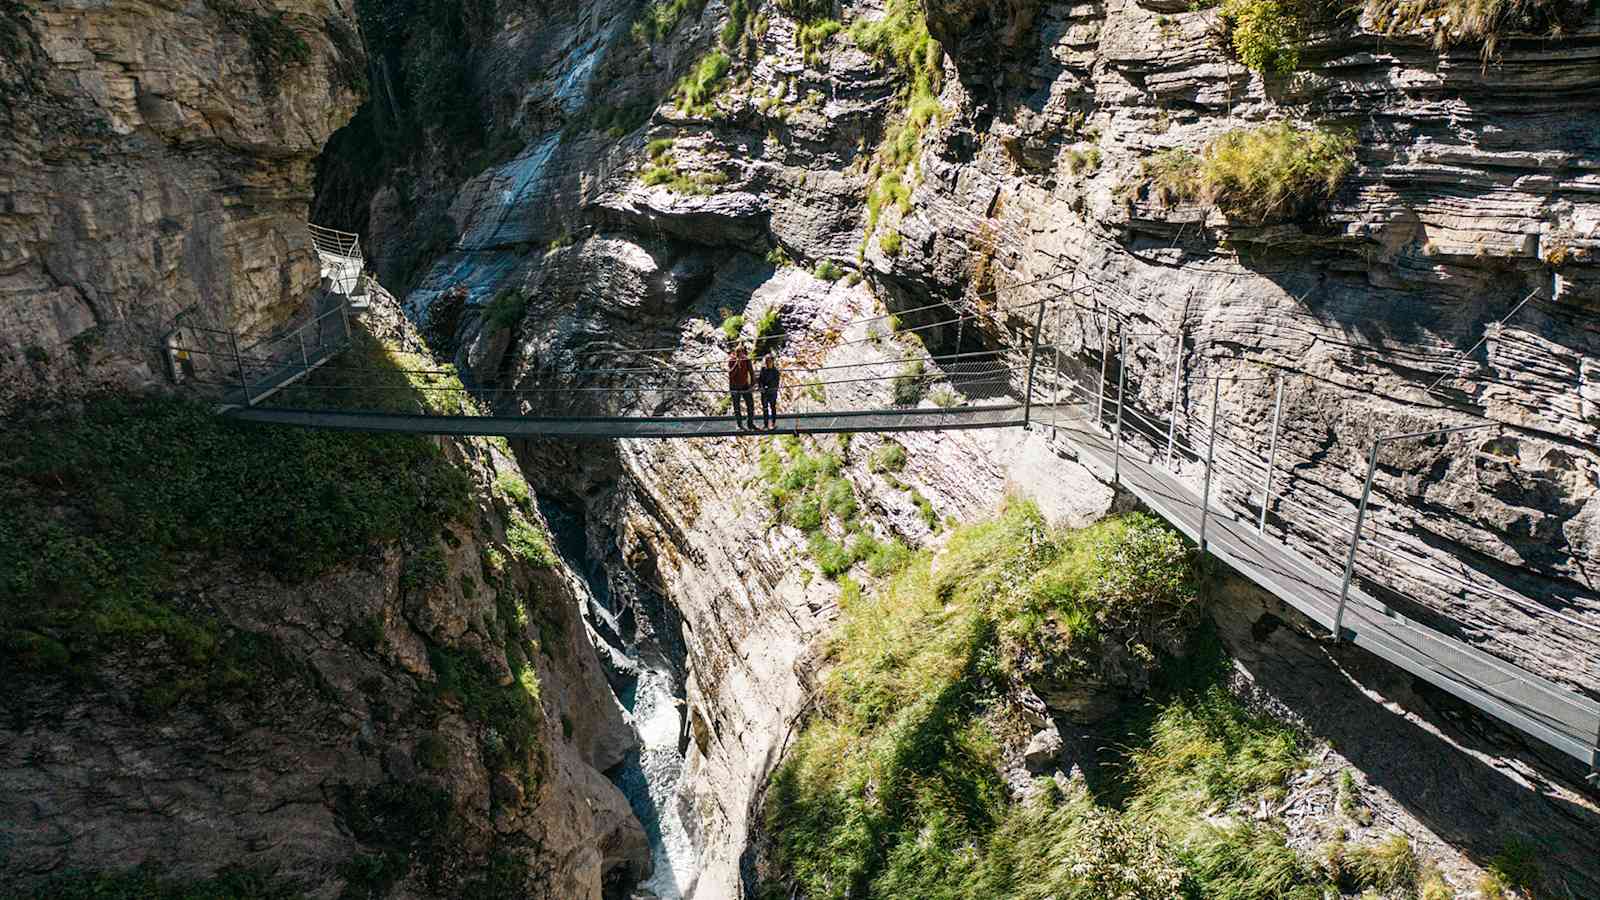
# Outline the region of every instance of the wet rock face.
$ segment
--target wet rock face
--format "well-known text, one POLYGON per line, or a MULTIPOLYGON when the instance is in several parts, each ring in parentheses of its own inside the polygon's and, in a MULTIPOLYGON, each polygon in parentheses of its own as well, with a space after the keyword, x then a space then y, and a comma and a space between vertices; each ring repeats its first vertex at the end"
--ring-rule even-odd
POLYGON ((92 383, 146 384, 162 375, 155 349, 176 312, 192 306, 209 322, 256 332, 284 319, 317 284, 320 271, 303 227, 311 191, 311 164, 331 133, 349 119, 360 100, 354 82, 366 65, 351 21, 336 6, 305 0, 79 4, 50 1, 9 5, 0 20, 0 195, 0 382, 0 404, 40 389, 78 389, 92 383))

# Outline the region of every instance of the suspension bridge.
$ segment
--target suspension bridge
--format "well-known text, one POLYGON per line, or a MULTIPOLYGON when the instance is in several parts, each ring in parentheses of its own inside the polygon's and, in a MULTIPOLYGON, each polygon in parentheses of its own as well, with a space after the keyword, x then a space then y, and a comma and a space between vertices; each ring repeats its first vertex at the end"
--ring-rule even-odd
MULTIPOLYGON (((1255 377, 1187 377, 1195 353, 1181 334, 1138 332, 1119 314, 1070 290, 1045 300, 956 316, 940 305, 857 319, 814 323, 800 334, 741 334, 742 343, 782 354, 782 411, 766 433, 804 434, 1032 427, 1049 429, 1090 469, 1127 490, 1210 553, 1327 630, 1334 641, 1349 641, 1587 767, 1600 785, 1600 701, 1518 664, 1515 652, 1468 641, 1405 615, 1396 607, 1429 608, 1431 597, 1491 599, 1595 641, 1600 626, 1515 592, 1452 557, 1434 554, 1367 516, 1377 484, 1380 451, 1386 445, 1504 428, 1495 422, 1377 437, 1371 445, 1361 499, 1347 506, 1342 492, 1289 470, 1327 463, 1295 458, 1283 444, 1282 398, 1286 369, 1255 377), (1220 414, 1222 384, 1264 379, 1276 382, 1277 404, 1265 442, 1220 414), (1152 407, 1130 383, 1130 339, 1166 343, 1174 358, 1169 399, 1152 407), (1190 410, 1186 389, 1198 386, 1210 405, 1190 410)), ((718 339, 639 349, 617 347, 601 335, 534 371, 513 388, 461 384, 448 369, 407 370, 403 383, 373 385, 360 365, 341 365, 339 355, 351 343, 350 299, 365 281, 353 235, 318 247, 326 276, 337 285, 322 308, 273 337, 245 344, 227 330, 185 325, 167 347, 185 360, 187 377, 220 390, 222 414, 250 422, 356 431, 562 439, 705 438, 765 433, 718 408, 728 403, 724 348, 718 339), (346 396, 372 397, 375 390, 398 398, 379 409, 350 409, 346 396)))

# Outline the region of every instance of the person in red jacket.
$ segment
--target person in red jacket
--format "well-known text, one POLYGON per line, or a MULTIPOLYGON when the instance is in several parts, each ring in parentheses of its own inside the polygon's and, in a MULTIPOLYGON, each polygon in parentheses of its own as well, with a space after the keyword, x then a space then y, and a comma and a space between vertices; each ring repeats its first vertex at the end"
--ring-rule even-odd
POLYGON ((735 418, 742 429, 755 429, 753 387, 755 375, 753 366, 742 345, 736 345, 728 361, 728 377, 735 418), (743 418, 741 419, 741 404, 743 409, 743 418))

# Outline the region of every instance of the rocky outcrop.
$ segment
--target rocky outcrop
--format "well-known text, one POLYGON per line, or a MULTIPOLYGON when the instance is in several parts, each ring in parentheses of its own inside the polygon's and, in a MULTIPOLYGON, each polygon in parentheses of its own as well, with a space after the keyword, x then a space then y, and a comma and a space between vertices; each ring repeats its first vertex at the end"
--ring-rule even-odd
POLYGON ((181 3, 131 1, 103 3, 7 3, 0 17, 0 231, 0 406, 43 390, 80 390, 92 384, 149 385, 161 378, 160 341, 179 311, 194 307, 199 321, 256 334, 288 318, 318 283, 319 268, 304 227, 311 194, 312 164, 331 133, 349 119, 361 98, 363 57, 353 23, 341 6, 317 0, 210 0, 181 3))

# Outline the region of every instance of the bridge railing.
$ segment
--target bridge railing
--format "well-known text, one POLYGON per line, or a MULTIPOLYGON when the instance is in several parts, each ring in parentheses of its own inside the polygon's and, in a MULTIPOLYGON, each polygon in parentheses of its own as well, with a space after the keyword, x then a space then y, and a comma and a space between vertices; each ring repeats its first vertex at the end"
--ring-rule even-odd
MULTIPOLYGON (((1393 442, 1442 439, 1506 426, 1494 421, 1402 435, 1378 435, 1369 447, 1362 472, 1346 473, 1350 484, 1331 487, 1305 475, 1328 462, 1306 458, 1285 446, 1284 385, 1297 374, 1275 370, 1258 375, 1202 377, 1196 411, 1186 405, 1184 388, 1192 384, 1186 353, 1177 353, 1169 384, 1152 391, 1147 374, 1138 384, 1129 384, 1135 356, 1159 346, 1170 352, 1185 345, 1181 334, 1133 330, 1129 321, 1102 310, 1099 323, 1074 333, 1057 325, 1046 337, 1038 390, 1040 400, 1051 401, 1042 424, 1063 427, 1072 405, 1114 441, 1114 472, 1126 457, 1167 471, 1192 485, 1201 506, 1201 543, 1204 550, 1207 519, 1222 515, 1250 525, 1261 537, 1290 545, 1345 583, 1332 623, 1335 640, 1342 637, 1345 604, 1359 602, 1386 616, 1393 612, 1382 598, 1421 610, 1435 609, 1440 597, 1471 596, 1508 605, 1531 617, 1554 620, 1579 631, 1600 634, 1600 625, 1553 609, 1450 556, 1435 553, 1392 527, 1369 520, 1382 447, 1393 442), (1222 413, 1222 385, 1262 381, 1272 410, 1261 409, 1261 422, 1270 422, 1264 434, 1222 413), (1154 408, 1140 399, 1151 392, 1163 403, 1154 408), (1351 592, 1351 583, 1361 583, 1363 592, 1351 592)), ((1600 776, 1600 720, 1590 732, 1592 781, 1600 776)), ((1586 716, 1593 707, 1574 693, 1553 698, 1586 716)), ((1515 653, 1490 646, 1489 650, 1515 663, 1515 653)), ((1522 669, 1506 668, 1512 680, 1530 678, 1522 669)), ((1583 597, 1591 609, 1600 608, 1600 596, 1583 597)), ((1405 504, 1385 501, 1391 511, 1405 504)))

